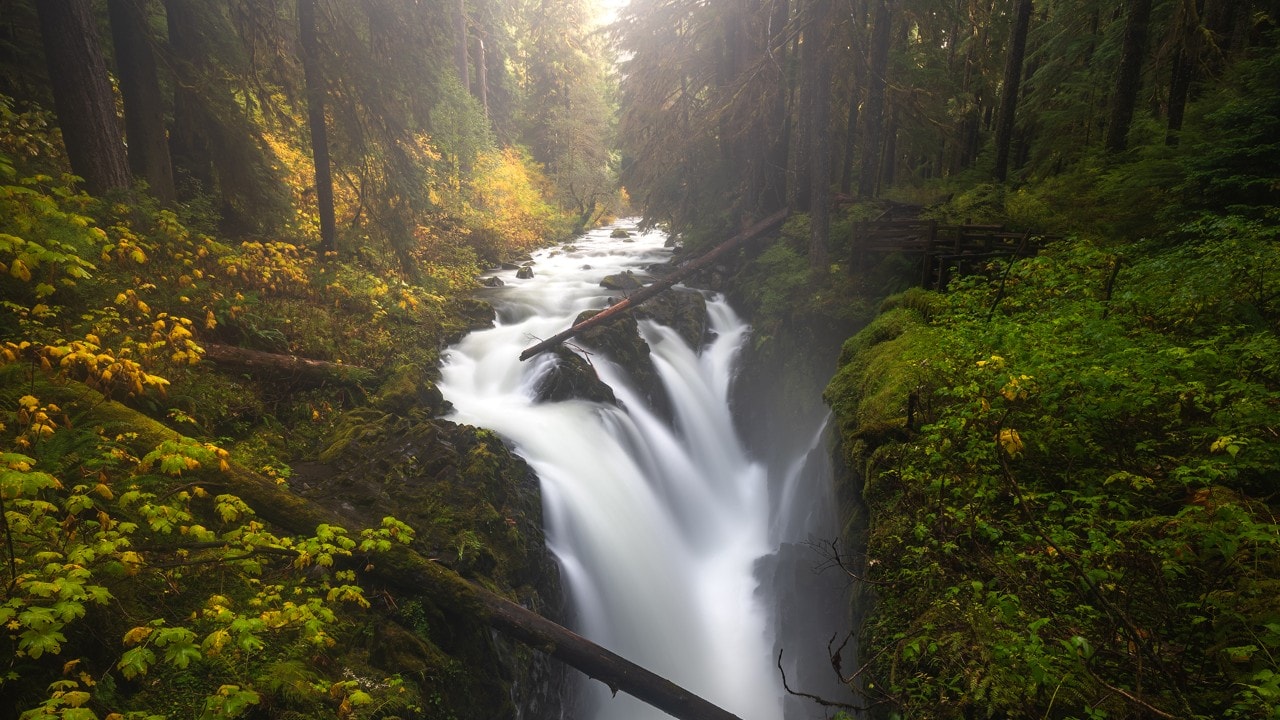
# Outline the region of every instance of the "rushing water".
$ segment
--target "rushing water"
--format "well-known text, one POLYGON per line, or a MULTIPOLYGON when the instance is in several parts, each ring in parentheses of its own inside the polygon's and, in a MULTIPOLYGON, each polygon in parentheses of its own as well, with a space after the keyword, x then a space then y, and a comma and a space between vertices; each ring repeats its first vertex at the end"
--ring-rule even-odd
MULTIPOLYGON (((632 242, 609 238, 609 228, 590 232, 567 248, 536 253, 533 279, 516 280, 512 271, 497 274, 507 283, 489 296, 500 316, 496 327, 470 334, 445 354, 441 389, 456 408, 455 420, 491 429, 507 438, 536 471, 541 481, 549 546, 559 560, 581 634, 748 720, 776 720, 782 716, 782 687, 773 664, 774 640, 753 567, 774 549, 779 531, 765 467, 750 457, 734 428, 727 397, 735 363, 748 328, 721 297, 709 297, 708 308, 714 339, 703 348, 690 348, 673 330, 648 321, 639 323, 673 405, 674 424, 652 414, 621 368, 597 353, 589 360, 622 402, 622 408, 579 400, 534 403, 535 383, 555 359, 548 353, 520 363, 520 350, 569 326, 581 310, 603 308, 610 293, 598 285, 603 276, 669 259, 661 232, 635 233, 632 242)), ((668 716, 620 693, 614 698, 602 684, 590 681, 579 704, 583 716, 611 720, 635 720, 668 716)))

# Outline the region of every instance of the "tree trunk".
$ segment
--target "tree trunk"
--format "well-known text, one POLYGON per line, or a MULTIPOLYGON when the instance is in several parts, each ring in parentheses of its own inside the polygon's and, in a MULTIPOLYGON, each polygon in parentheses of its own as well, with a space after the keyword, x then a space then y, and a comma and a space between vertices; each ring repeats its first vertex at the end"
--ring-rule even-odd
POLYGON ((133 175, 146 181, 151 194, 166 206, 175 201, 172 167, 165 124, 164 107, 152 45, 153 41, 147 29, 143 0, 108 0, 107 4, 115 53, 119 85, 124 107, 125 133, 128 149, 128 163, 133 175))
MULTIPOLYGON (((466 580, 448 567, 399 545, 386 554, 362 559, 360 571, 391 587, 423 596, 448 611, 474 618, 515 639, 565 662, 616 691, 620 690, 681 720, 739 720, 736 716, 661 677, 484 588, 466 580)), ((233 463, 211 479, 247 503, 262 519, 295 534, 312 535, 319 524, 349 526, 348 522, 326 509, 237 464, 233 463)), ((111 434, 128 433, 138 454, 176 437, 175 431, 131 408, 105 398, 84 386, 66 386, 65 400, 60 396, 60 404, 66 409, 82 403, 91 408, 77 417, 77 422, 89 423, 111 434)))
POLYGON ((468 64, 467 24, 465 5, 465 0, 457 0, 455 7, 454 28, 455 65, 462 88, 469 91, 470 83, 468 64))
POLYGON ((1131 125, 1141 79, 1141 72, 1146 53, 1149 21, 1153 2, 1149 0, 1131 0, 1125 25, 1120 64, 1113 93, 1113 102, 1106 131, 1104 143, 1107 154, 1118 155, 1126 150, 1128 133, 1131 125))
POLYGON ((862 84, 855 77, 850 85, 847 119, 845 129, 845 140, 841 170, 840 192, 847 195, 851 193, 859 111, 859 96, 862 84))
POLYGON ((490 115, 489 100, 489 93, 487 77, 487 63, 485 43, 483 37, 477 37, 477 59, 476 63, 477 77, 477 92, 482 105, 485 119, 488 120, 490 115))
POLYGON ((689 275, 705 267, 727 252, 780 225, 788 215, 788 210, 784 208, 763 219, 694 260, 687 263, 661 279, 633 293, 629 296, 566 330, 538 343, 522 352, 518 358, 523 361, 552 348, 590 328, 615 318, 625 311, 640 304, 675 285, 689 275))
POLYGON ((186 1, 164 0, 170 52, 174 64, 173 103, 173 118, 170 136, 170 152, 175 174, 176 193, 183 199, 189 199, 201 193, 212 193, 216 192, 212 153, 204 120, 203 105, 196 91, 196 70, 193 65, 200 43, 196 22, 186 1))
POLYGON ((831 82, 831 60, 827 45, 828 28, 831 15, 831 0, 809 0, 810 25, 806 34, 811 53, 810 59, 812 75, 809 85, 808 128, 810 170, 809 214, 810 218, 809 265, 811 271, 821 271, 827 267, 830 223, 831 191, 830 104, 831 82))
POLYGON ((771 83, 768 91, 766 129, 766 136, 772 138, 767 145, 760 210, 761 214, 774 212, 786 205, 789 144, 787 129, 788 103, 787 78, 784 70, 786 50, 786 28, 790 10, 789 0, 771 0, 770 33, 766 40, 771 55, 778 59, 777 63, 768 63, 771 83))
POLYGON ((880 167, 878 160, 882 152, 885 92, 892 19, 887 0, 875 0, 872 43, 868 79, 868 91, 865 111, 863 115, 866 129, 862 151, 858 193, 858 198, 868 198, 874 196, 880 167))
POLYGON ((315 0, 298 0, 297 5, 302 61, 307 98, 308 122, 311 140, 320 235, 319 251, 322 256, 336 251, 336 226, 332 180, 325 112, 326 90, 320 62, 315 0))
POLYGON ((1016 118, 1016 110, 1023 67, 1026 43, 1033 7, 1033 0, 1019 0, 1016 10, 1005 67, 999 114, 996 127, 996 161, 994 175, 997 182, 1003 182, 1007 179, 1010 149, 1016 118))
POLYGON ((1203 46, 1202 35, 1203 28, 1202 19, 1206 0, 1198 0, 1194 4, 1184 3, 1181 11, 1174 16, 1181 21, 1178 29, 1179 43, 1172 65, 1167 116, 1166 146, 1176 146, 1179 142, 1187 103, 1203 46), (1189 12, 1189 8, 1194 8, 1194 12, 1189 12))
POLYGON ((115 109, 114 100, 89 0, 41 0, 36 6, 59 126, 72 171, 84 180, 85 188, 90 194, 99 195, 109 191, 128 188, 130 183, 126 153, 115 109))

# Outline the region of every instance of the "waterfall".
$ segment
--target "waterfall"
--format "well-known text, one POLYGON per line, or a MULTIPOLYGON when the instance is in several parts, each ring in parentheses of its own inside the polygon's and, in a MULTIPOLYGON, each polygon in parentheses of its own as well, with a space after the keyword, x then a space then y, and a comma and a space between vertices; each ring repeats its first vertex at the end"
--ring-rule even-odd
MULTIPOLYGON (((505 285, 487 293, 499 316, 495 327, 470 334, 444 354, 440 387, 455 408, 454 420, 490 429, 505 437, 536 471, 541 481, 548 544, 559 561, 575 614, 575 629, 589 639, 673 681, 747 720, 777 720, 783 715, 783 691, 774 663, 769 598, 758 586, 756 563, 775 551, 780 527, 766 467, 751 457, 735 430, 727 398, 736 360, 749 328, 720 296, 708 297, 709 326, 714 338, 703 348, 690 348, 675 331, 647 320, 639 324, 672 402, 672 422, 653 414, 623 370, 598 354, 589 360, 622 403, 620 407, 579 400, 535 403, 533 388, 555 359, 547 353, 522 363, 516 358, 524 348, 569 326, 581 310, 604 308, 609 292, 598 285, 603 276, 668 260, 664 233, 635 233, 626 241, 609 237, 611 227, 587 233, 569 246, 535 253, 534 278, 516 280, 514 271, 498 273, 505 285)), ((658 719, 668 716, 623 694, 613 697, 601 683, 589 682, 576 717, 616 720, 658 719)))

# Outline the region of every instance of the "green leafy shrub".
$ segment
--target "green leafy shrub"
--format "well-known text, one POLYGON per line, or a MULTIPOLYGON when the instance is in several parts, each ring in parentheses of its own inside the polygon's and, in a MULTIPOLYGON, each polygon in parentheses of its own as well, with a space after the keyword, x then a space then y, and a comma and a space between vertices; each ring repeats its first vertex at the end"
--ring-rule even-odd
POLYGON ((878 599, 865 627, 864 647, 877 649, 864 674, 868 693, 890 717, 1134 717, 1275 718, 1280 709, 1274 683, 1280 667, 1280 530, 1275 523, 1274 470, 1280 463, 1274 418, 1280 405, 1280 309, 1275 306, 1280 267, 1273 227, 1244 218, 1213 216, 1187 223, 1178 235, 1131 249, 1116 273, 1117 256, 1082 241, 1067 242, 1014 266, 1004 289, 979 276, 958 279, 947 294, 893 300, 886 313, 847 343, 840 370, 826 393, 840 422, 849 461, 865 473, 865 498, 871 513, 866 572, 878 599))

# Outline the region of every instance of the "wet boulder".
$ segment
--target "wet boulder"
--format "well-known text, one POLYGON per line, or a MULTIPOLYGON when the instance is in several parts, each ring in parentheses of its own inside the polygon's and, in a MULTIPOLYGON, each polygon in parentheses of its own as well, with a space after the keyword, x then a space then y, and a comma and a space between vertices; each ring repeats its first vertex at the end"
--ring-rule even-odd
MULTIPOLYGON (((640 334, 637 321, 631 314, 622 314, 606 322, 583 331, 576 337, 576 342, 591 350, 602 354, 625 369, 631 378, 634 386, 652 409, 664 418, 671 418, 671 403, 652 358, 650 348, 640 334)), ((583 311, 574 321, 575 325, 595 315, 598 311, 583 311)))
POLYGON ((555 402, 573 399, 579 399, 616 405, 617 400, 611 387, 600 380, 595 370, 582 356, 563 346, 558 346, 547 354, 554 356, 554 363, 538 380, 535 386, 535 397, 538 402, 555 402))
POLYGON ((610 234, 609 238, 616 239, 620 239, 631 238, 630 234, 627 230, 620 228, 615 228, 610 234))
POLYGON ((534 272, 532 266, 528 265, 524 265, 519 268, 516 273, 516 279, 532 279, 534 276, 534 272))
POLYGON ((635 308, 636 316, 649 319, 672 328, 693 348, 700 348, 707 339, 709 321, 706 301, 702 294, 693 290, 681 288, 674 288, 657 295, 635 308))
POLYGON ((630 270, 620 273, 612 274, 605 277, 600 281, 600 286, 610 290, 623 291, 629 291, 638 289, 644 285, 630 270))
POLYGON ((499 278, 495 276, 481 278, 480 282, 483 287, 500 287, 504 285, 504 282, 499 278))

